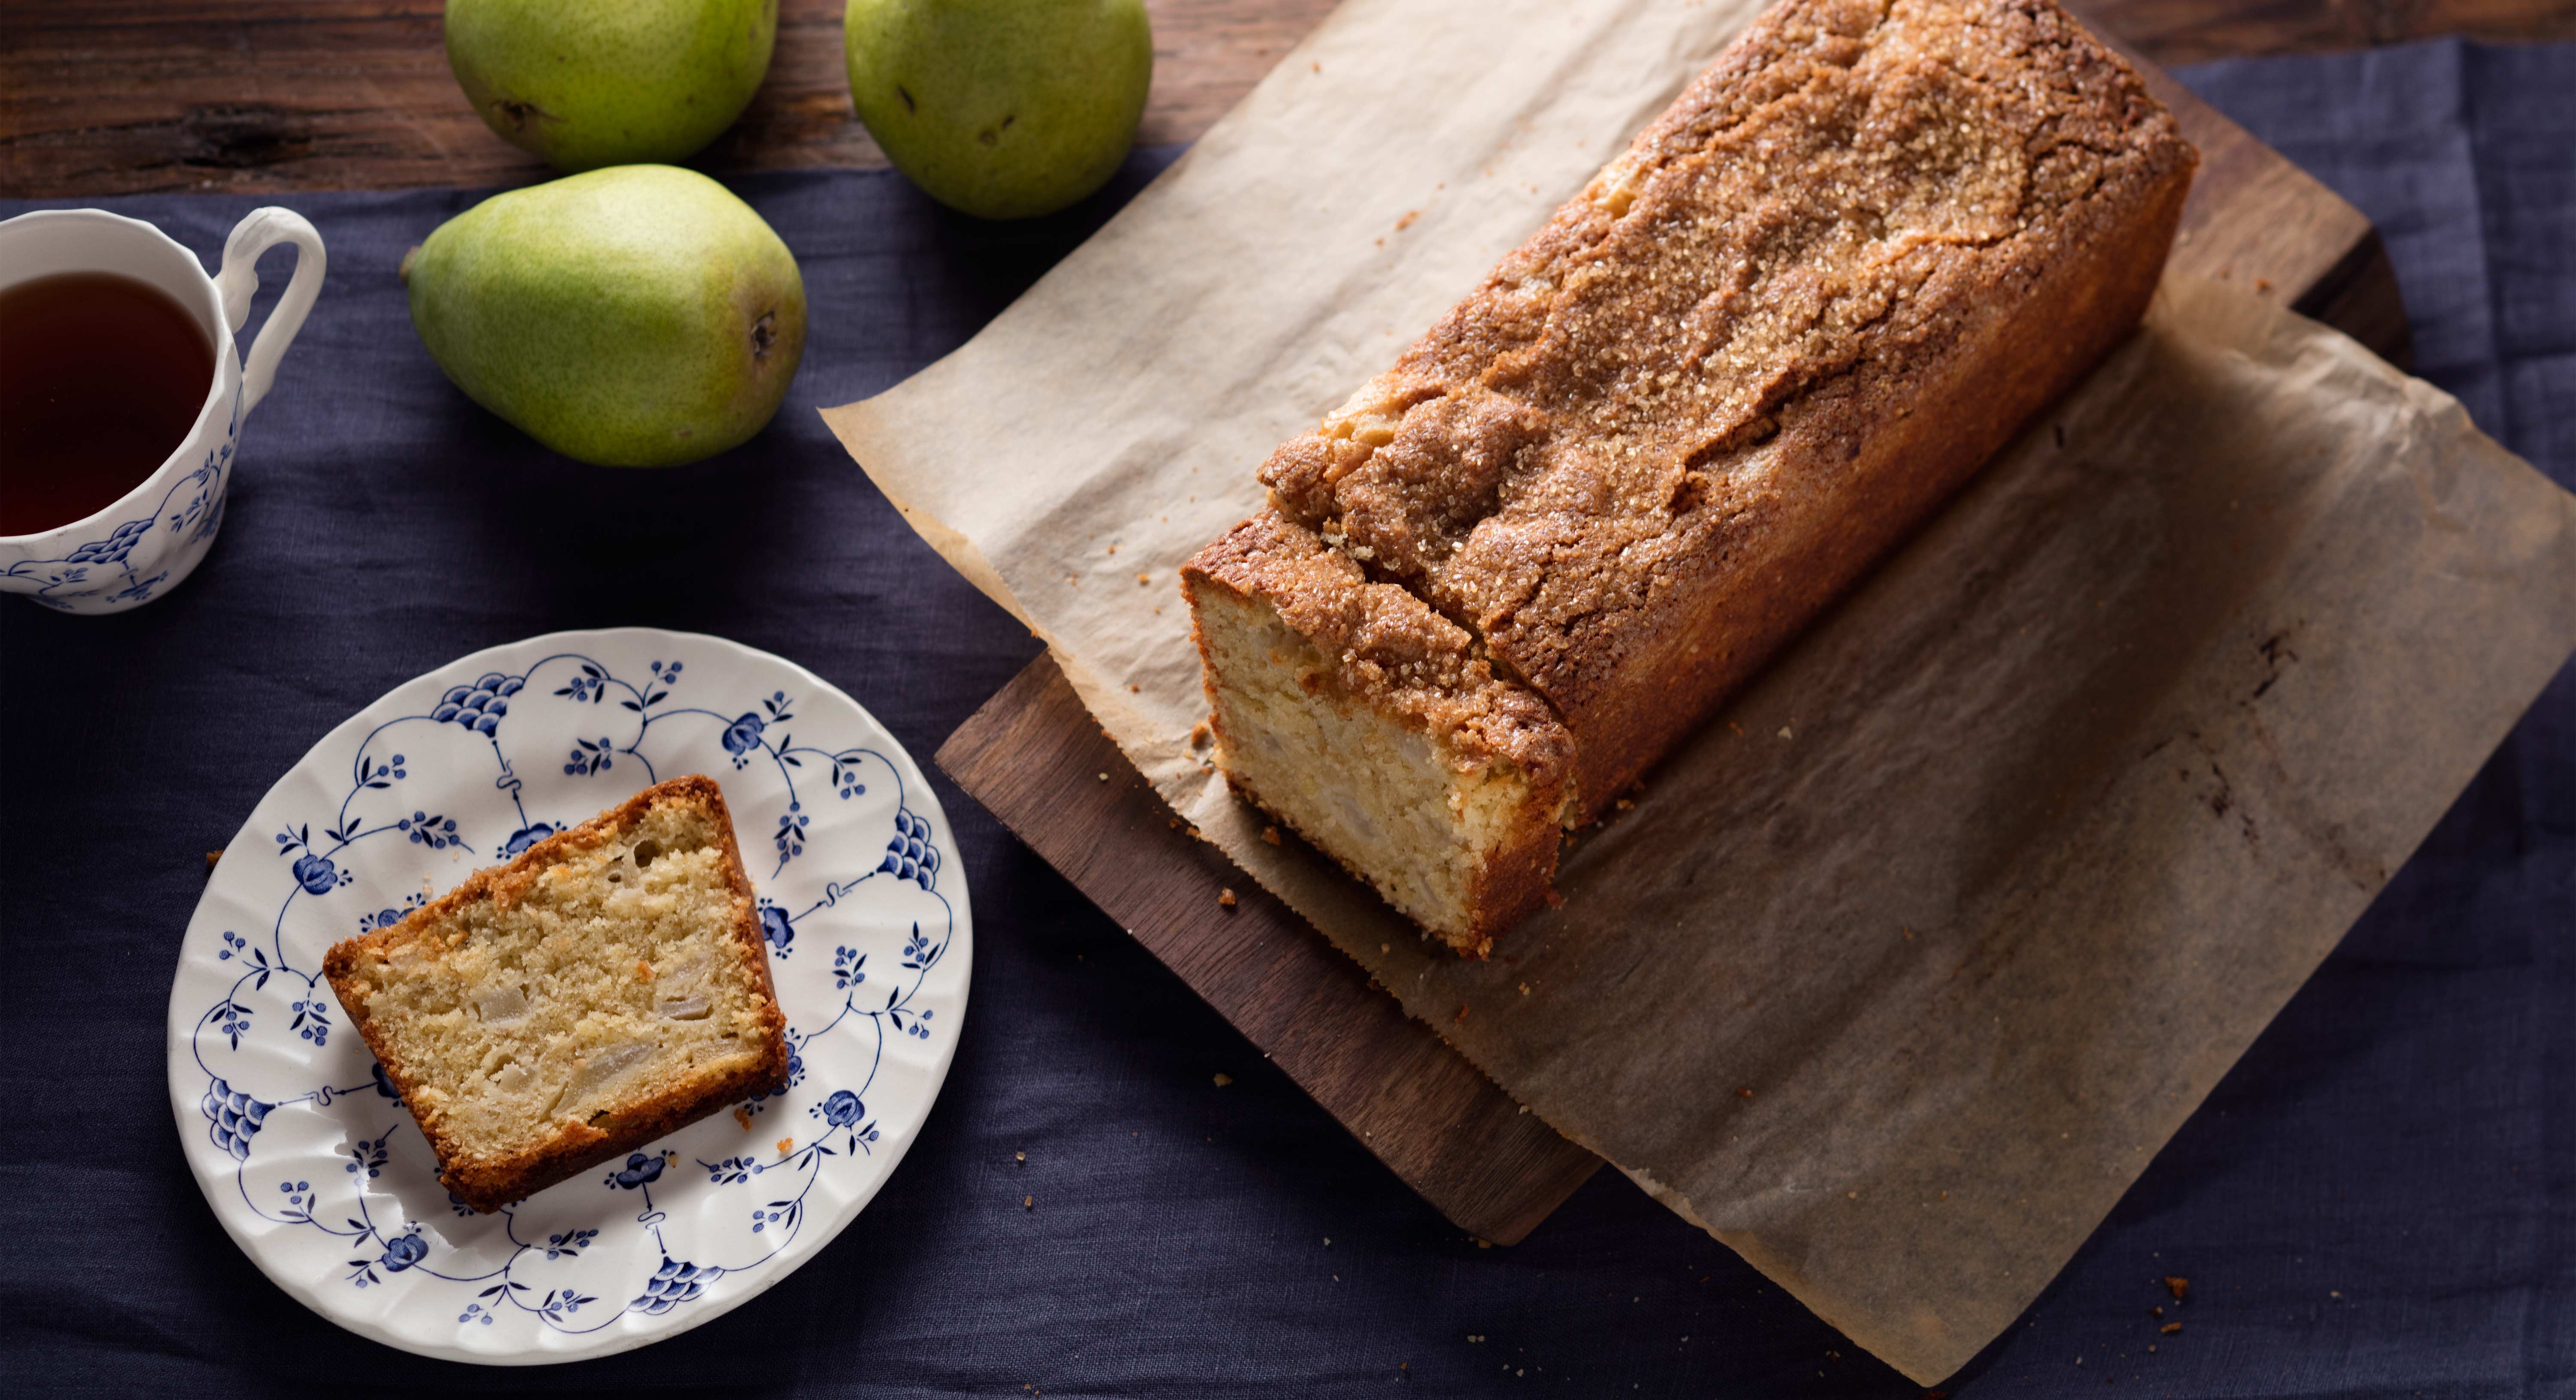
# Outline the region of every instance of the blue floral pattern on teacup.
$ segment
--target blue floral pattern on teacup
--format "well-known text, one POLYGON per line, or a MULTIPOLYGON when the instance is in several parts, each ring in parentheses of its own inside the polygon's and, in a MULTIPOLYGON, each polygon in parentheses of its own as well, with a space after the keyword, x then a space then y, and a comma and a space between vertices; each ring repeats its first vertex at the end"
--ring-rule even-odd
POLYGON ((243 409, 240 387, 236 382, 226 425, 219 439, 207 448, 200 465, 176 479, 149 514, 114 525, 103 537, 83 541, 57 556, 0 559, 0 590, 18 592, 43 605, 65 612, 101 612, 148 602, 176 577, 183 577, 197 566, 221 521, 243 409))
POLYGON ((803 1230, 810 1195, 827 1174, 875 1154, 884 1134, 864 1103, 893 1039, 927 1039, 936 1021, 921 992, 958 933, 930 823, 907 806, 900 769, 863 744, 828 749, 797 738, 797 698, 777 688, 746 706, 688 703, 723 667, 669 661, 632 680, 595 656, 562 653, 441 687, 418 711, 378 724, 358 738, 338 806, 272 832, 274 919, 267 929, 216 929, 198 958, 234 971, 227 991, 195 1017, 189 1046, 203 1078, 194 1098, 204 1137, 230 1164, 236 1185, 215 1204, 340 1241, 346 1286, 455 1289, 444 1312, 459 1328, 532 1327, 569 1335, 600 1331, 627 1313, 658 1317, 699 1298, 718 1278, 768 1266, 803 1230), (726 780, 737 827, 747 827, 773 787, 782 825, 802 834, 808 794, 827 805, 881 803, 874 844, 780 842, 767 875, 776 890, 819 888, 819 897, 758 903, 758 919, 786 1000, 789 957, 800 923, 824 919, 842 939, 834 968, 810 977, 832 1001, 790 1000, 790 1084, 733 1109, 744 1133, 783 1096, 803 1105, 766 1151, 699 1160, 667 1148, 635 1152, 586 1182, 629 1205, 573 1226, 556 1203, 535 1218, 554 1227, 519 1233, 531 1207, 578 1188, 582 1178, 483 1218, 425 1179, 430 1159, 381 1064, 287 1092, 271 1087, 280 1043, 344 1054, 355 1037, 333 1037, 338 1002, 320 976, 313 935, 287 936, 307 905, 326 914, 323 940, 393 925, 476 864, 509 859, 633 788, 685 771, 706 771, 719 752, 745 777, 726 780), (523 721, 546 744, 566 719, 523 720, 552 706, 577 707, 600 763, 547 783, 618 785, 536 812, 509 743, 523 721), (335 1109, 336 1120, 352 1124, 335 1181, 352 1194, 325 1206, 313 1172, 279 1180, 260 1152, 287 1113, 335 1109), (758 1192, 737 1219, 744 1247, 724 1254, 712 1239, 668 1237, 669 1214, 654 1198, 675 1189, 758 1192), (435 791, 407 801, 403 791, 453 756, 430 760, 422 726, 480 746, 496 803, 462 807, 435 791), (652 1271, 609 1292, 532 1274, 634 1254, 639 1235, 652 1271), (849 916, 886 904, 922 912, 883 935, 855 936, 849 916), (854 1053, 824 1056, 847 1080, 806 1085, 814 1052, 855 1038, 854 1053), (818 850, 857 867, 780 879, 818 850), (902 969, 883 982, 862 972, 867 936, 883 936, 879 966, 902 969), (332 910, 361 871, 372 872, 360 909, 332 910), (423 1210, 453 1217, 465 1234, 415 1224, 423 1210), (388 879, 417 888, 390 905, 376 895, 388 879), (408 1180, 400 1207, 376 1192, 408 1180), (799 1120, 822 1129, 809 1139, 789 1125, 799 1120))

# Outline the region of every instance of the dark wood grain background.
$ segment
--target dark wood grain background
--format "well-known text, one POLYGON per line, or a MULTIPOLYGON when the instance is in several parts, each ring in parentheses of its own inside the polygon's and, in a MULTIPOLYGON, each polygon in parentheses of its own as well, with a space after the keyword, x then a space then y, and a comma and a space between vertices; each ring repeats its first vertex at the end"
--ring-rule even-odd
MULTIPOLYGON (((202 189, 247 192, 519 183, 544 177, 544 167, 484 129, 451 76, 442 50, 440 0, 0 0, 0 196, 43 197, 202 189)), ((2576 0, 2078 0, 2074 7, 2102 30, 2166 66, 2234 55, 2350 48, 2449 33, 2496 39, 2576 38, 2576 0)), ((842 0, 783 0, 777 48, 766 84, 741 122, 694 163, 711 171, 884 164, 850 108, 841 52, 842 0)), ((1140 140, 1183 142, 1203 132, 1333 7, 1334 0, 1149 0, 1157 41, 1154 87, 1140 140)))

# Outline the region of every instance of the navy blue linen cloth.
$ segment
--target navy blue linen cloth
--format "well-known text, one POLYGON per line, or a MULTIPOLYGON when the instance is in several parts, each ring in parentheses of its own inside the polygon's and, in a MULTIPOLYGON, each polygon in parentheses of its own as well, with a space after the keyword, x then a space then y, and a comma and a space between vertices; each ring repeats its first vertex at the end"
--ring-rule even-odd
MULTIPOLYGON (((765 175, 738 184, 801 257, 813 315, 803 372, 773 427, 720 460, 662 473, 606 472, 555 459, 454 392, 412 336, 393 268, 406 247, 479 196, 460 192, 113 199, 210 258, 248 207, 280 201, 309 215, 332 250, 324 296, 252 421, 224 533, 194 579, 136 614, 91 621, 0 600, 0 870, 6 873, 0 1069, 0 1388, 16 1394, 425 1390, 1166 1396, 1486 1393, 1916 1396, 1919 1392, 1615 1173, 1603 1172, 1519 1247, 1480 1249, 1413 1195, 1177 981, 941 777, 979 920, 973 999, 953 1073, 917 1147, 846 1235, 761 1299, 647 1350, 560 1368, 479 1370, 401 1355, 327 1324, 265 1281, 219 1229, 182 1162, 163 1083, 163 1020, 172 963, 206 868, 269 784, 335 723, 395 684, 478 648, 556 629, 640 623, 723 634, 799 661, 857 696, 922 760, 1037 647, 916 539, 825 431, 814 410, 878 392, 957 345, 1170 158, 1145 152, 1090 206, 1041 225, 998 227, 947 216, 887 173, 765 175)), ((1957 1395, 2565 1396, 2576 1393, 2576 671, 2563 672, 2410 864, 2021 1322, 1945 1388, 1957 1395)), ((2442 44, 2353 56, 2223 64, 2185 74, 2193 86, 2362 206, 2385 232, 2412 315, 2418 367, 2563 485, 2576 477, 2576 49, 2442 44)))

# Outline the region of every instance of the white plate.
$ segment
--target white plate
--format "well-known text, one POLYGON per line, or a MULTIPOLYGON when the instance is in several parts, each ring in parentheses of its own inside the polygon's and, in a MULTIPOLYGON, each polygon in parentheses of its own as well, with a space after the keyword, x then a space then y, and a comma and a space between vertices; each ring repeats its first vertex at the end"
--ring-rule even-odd
POLYGON ((713 637, 628 629, 544 636, 472 655, 397 688, 330 733, 272 788, 223 854, 188 928, 173 985, 168 1058, 172 1106, 190 1165, 222 1224, 267 1277, 334 1323, 408 1351, 474 1363, 539 1364, 623 1351, 700 1324, 763 1292, 832 1240, 872 1198, 915 1139, 949 1068, 968 994, 972 922, 946 819, 908 754, 853 700, 793 663, 713 637), (788 1090, 704 1121, 490 1216, 473 1215, 437 1184, 433 1157, 319 974, 325 950, 659 780, 694 772, 721 783, 757 893, 794 1061, 788 1090))

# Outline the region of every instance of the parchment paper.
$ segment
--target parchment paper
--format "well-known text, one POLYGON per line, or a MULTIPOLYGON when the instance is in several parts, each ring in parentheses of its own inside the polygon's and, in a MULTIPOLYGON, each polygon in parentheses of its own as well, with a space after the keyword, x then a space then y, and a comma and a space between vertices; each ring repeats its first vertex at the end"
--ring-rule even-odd
POLYGON ((1959 1368, 2027 1306, 2416 845, 2576 643, 2576 502, 2474 429, 2456 403, 2332 331, 2211 285, 2169 278, 2143 331, 1659 771, 1638 803, 1569 851, 1562 908, 1514 929, 1482 965, 1438 956, 1362 888, 1304 849, 1270 847, 1189 742, 1205 710, 1175 568, 1260 503, 1253 467, 1389 361, 1666 103, 1759 8, 1757 3, 1351 0, 1161 180, 965 348, 884 395, 824 415, 856 458, 942 555, 1043 636, 1092 710, 1172 805, 1549 1123, 1606 1157, 1896 1368, 1929 1384, 1959 1368))

